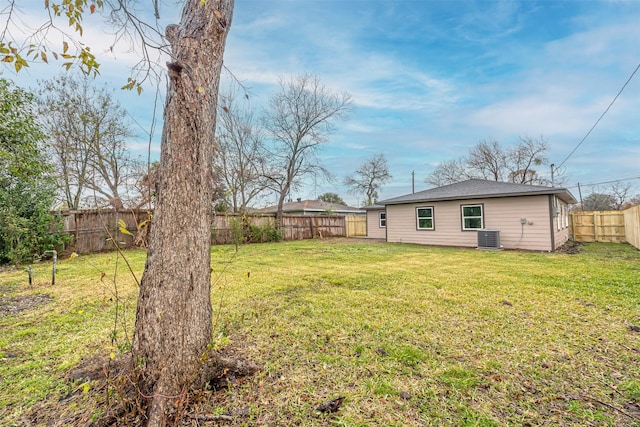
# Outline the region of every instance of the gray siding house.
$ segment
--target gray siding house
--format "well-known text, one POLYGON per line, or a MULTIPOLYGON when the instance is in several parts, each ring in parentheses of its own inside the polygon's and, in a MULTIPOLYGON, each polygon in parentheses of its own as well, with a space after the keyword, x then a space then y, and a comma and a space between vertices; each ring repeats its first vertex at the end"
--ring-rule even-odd
POLYGON ((377 202, 380 207, 367 210, 368 237, 382 237, 382 229, 388 242, 394 242, 466 247, 485 247, 478 243, 488 235, 493 245, 493 238, 498 237, 497 248, 518 249, 541 251, 553 251, 566 242, 569 237, 568 206, 577 202, 567 189, 562 188, 517 184, 476 179, 464 181, 377 202), (381 212, 384 212, 384 227, 380 224, 381 212))

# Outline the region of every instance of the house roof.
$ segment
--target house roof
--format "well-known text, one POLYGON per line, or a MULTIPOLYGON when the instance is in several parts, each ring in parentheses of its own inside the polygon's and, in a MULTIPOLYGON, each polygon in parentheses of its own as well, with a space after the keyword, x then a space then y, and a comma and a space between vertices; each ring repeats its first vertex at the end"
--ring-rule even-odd
POLYGON ((471 179, 464 181, 405 195, 377 202, 382 205, 388 205, 435 201, 460 200, 522 196, 535 195, 547 195, 551 194, 556 195, 565 202, 570 204, 578 202, 566 188, 540 186, 483 180, 484 179, 471 179))
MULTIPOLYGON (((330 203, 318 200, 300 200, 300 201, 284 203, 283 208, 283 212, 287 213, 290 212, 309 212, 320 213, 329 211, 335 213, 342 213, 363 214, 363 211, 357 208, 334 203, 330 203)), ((277 213, 277 205, 272 206, 260 210, 261 212, 270 213, 277 213)))
POLYGON ((376 204, 367 206, 363 206, 361 209, 366 211, 373 210, 384 210, 386 206, 379 204, 378 205, 376 201, 376 204))

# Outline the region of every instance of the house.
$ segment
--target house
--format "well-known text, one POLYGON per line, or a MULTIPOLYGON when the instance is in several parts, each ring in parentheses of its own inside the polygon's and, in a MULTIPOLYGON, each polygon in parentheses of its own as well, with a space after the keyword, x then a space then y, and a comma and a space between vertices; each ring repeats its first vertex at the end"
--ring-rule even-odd
POLYGON ((386 239, 386 211, 385 206, 378 204, 370 206, 366 206, 362 208, 366 212, 367 222, 366 220, 367 238, 386 239))
MULTIPOLYGON (((299 199, 295 202, 284 203, 283 208, 283 213, 291 215, 325 215, 329 214, 336 215, 352 216, 357 215, 364 216, 364 211, 356 208, 334 203, 330 203, 318 200, 303 200, 299 199)), ((277 211, 277 205, 258 210, 258 212, 263 213, 275 214, 277 211)))
POLYGON ((569 236, 568 206, 577 202, 568 189, 560 188, 509 183, 474 179, 465 181, 384 200, 367 209, 368 237, 384 237, 389 242, 396 242, 465 247, 485 247, 542 251, 553 251, 567 241, 569 236))

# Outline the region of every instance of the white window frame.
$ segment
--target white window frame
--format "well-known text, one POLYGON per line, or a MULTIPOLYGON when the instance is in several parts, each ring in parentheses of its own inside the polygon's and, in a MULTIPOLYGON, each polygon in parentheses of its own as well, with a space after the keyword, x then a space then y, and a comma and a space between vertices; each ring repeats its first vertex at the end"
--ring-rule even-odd
POLYGON ((563 227, 562 228, 563 220, 562 222, 563 213, 563 209, 561 205, 558 205, 557 209, 556 207, 557 217, 557 231, 561 231, 563 227))
POLYGON ((476 231, 480 229, 484 229, 484 204, 466 204, 461 206, 461 225, 463 231, 476 231), (480 207, 480 216, 465 216, 464 212, 465 208, 470 208, 473 207, 480 207), (480 217, 480 227, 466 227, 465 220, 468 219, 476 219, 480 217))
POLYGON ((432 206, 418 206, 420 207, 416 207, 416 229, 419 230, 434 230, 435 228, 435 222, 434 207, 432 206), (431 221, 431 227, 420 227, 420 219, 430 219, 431 221), (422 209, 427 209, 429 210, 431 215, 430 216, 420 217, 418 211, 422 209))
POLYGON ((378 213, 379 224, 379 228, 386 228, 386 211, 382 211, 378 213), (384 226, 383 224, 384 222, 384 226))

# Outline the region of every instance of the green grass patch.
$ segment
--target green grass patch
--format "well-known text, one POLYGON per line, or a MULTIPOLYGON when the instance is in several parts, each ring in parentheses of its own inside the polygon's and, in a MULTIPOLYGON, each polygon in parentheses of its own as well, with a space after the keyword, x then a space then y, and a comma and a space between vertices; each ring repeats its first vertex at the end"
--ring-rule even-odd
MULTIPOLYGON (((326 239, 241 246, 237 256, 233 246, 212 247, 214 327, 216 348, 230 348, 264 367, 258 374, 219 392, 209 413, 228 413, 248 408, 249 414, 232 425, 375 426, 411 426, 586 425, 637 426, 640 421, 640 332, 640 252, 628 245, 589 244, 577 255, 503 251, 484 251, 326 239), (338 396, 347 397, 338 413, 329 415, 316 413, 315 405, 338 396)), ((35 284, 29 288, 24 270, 8 270, 0 273, 0 298, 5 302, 46 294, 51 297, 21 311, 0 316, 0 419, 19 425, 20 417, 38 402, 57 402, 74 388, 63 378, 81 359, 128 350, 134 321, 137 286, 116 254, 98 254, 60 261, 56 286, 49 286, 50 264, 34 266, 35 284)), ((143 250, 125 253, 139 278, 146 258, 143 250)), ((87 403, 97 414, 101 407, 87 399, 87 403)))

